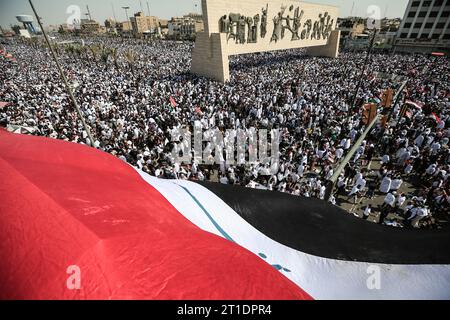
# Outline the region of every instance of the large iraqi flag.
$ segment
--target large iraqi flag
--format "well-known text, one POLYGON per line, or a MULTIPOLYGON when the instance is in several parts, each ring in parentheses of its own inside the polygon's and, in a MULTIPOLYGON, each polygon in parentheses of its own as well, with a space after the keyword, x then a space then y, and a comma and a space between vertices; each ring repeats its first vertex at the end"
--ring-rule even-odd
POLYGON ((358 219, 337 208, 317 200, 300 198, 279 193, 213 184, 201 184, 185 181, 156 179, 110 155, 82 145, 32 136, 12 134, 0 129, 0 299, 218 299, 222 300, 355 299, 450 299, 450 234, 448 229, 433 231, 398 230, 369 223, 358 219), (78 287, 68 286, 74 265, 78 271, 78 287), (374 276, 379 285, 371 286, 374 276))

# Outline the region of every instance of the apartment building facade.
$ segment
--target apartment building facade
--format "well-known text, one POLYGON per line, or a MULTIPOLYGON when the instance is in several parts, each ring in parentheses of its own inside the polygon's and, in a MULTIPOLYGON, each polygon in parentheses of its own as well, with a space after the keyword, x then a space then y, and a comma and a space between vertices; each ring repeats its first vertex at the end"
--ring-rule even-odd
POLYGON ((450 45, 450 0, 410 0, 396 38, 395 45, 395 52, 423 53, 442 52, 449 53, 450 45))

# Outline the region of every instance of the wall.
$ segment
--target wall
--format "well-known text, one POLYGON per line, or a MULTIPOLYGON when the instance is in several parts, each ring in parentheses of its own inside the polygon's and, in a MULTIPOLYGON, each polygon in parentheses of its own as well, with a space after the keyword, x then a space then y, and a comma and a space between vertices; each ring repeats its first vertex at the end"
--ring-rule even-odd
MULTIPOLYGON (((291 41, 291 35, 290 31, 286 30, 284 39, 276 42, 271 40, 274 28, 274 24, 273 20, 281 10, 282 5, 286 7, 284 17, 288 16, 293 17, 295 9, 298 7, 305 12, 301 20, 302 27, 299 30, 303 30, 304 23, 310 18, 313 22, 319 19, 319 14, 324 14, 326 11, 331 17, 330 21, 334 23, 332 30, 334 30, 336 26, 339 11, 337 7, 320 5, 299 1, 291 1, 269 0, 264 1, 258 0, 202 0, 203 10, 208 11, 202 13, 205 18, 205 30, 208 34, 219 33, 219 22, 221 17, 226 14, 234 13, 243 15, 247 17, 253 17, 258 14, 262 17, 262 9, 268 8, 267 19, 267 33, 263 39, 258 33, 257 43, 252 43, 238 44, 232 39, 228 39, 226 47, 229 54, 239 54, 257 52, 272 50, 286 49, 326 44, 328 40, 324 39, 318 40, 314 39, 291 41), (290 6, 293 6, 293 10, 289 11, 290 6)), ((246 37, 247 39, 248 28, 246 25, 246 37)))
MULTIPOLYGON (((288 49, 316 47, 309 53, 327 56, 336 57, 338 53, 337 49, 339 41, 338 32, 335 32, 339 10, 336 6, 320 5, 299 1, 265 0, 202 0, 202 7, 205 26, 205 31, 197 35, 196 45, 193 52, 192 73, 208 76, 223 82, 229 80, 228 57, 232 55, 288 49), (275 21, 279 16, 283 6, 285 10, 282 18, 294 18, 297 7, 300 16, 298 32, 296 35, 288 29, 284 29, 284 37, 279 33, 275 33, 275 21), (237 14, 251 18, 250 27, 256 27, 255 32, 251 36, 249 24, 245 22, 245 29, 240 40, 238 36, 237 24, 233 23, 232 29, 227 28, 230 24, 229 17, 237 14), (267 10, 267 20, 265 37, 261 33, 263 14, 263 10, 267 10), (226 15, 228 22, 222 22, 221 18, 226 15), (315 23, 317 32, 312 37, 315 23), (254 23, 256 15, 260 18, 254 23), (305 22, 310 21, 310 28, 305 22)), ((294 26, 294 21, 290 19, 290 27, 294 26)), ((285 19, 280 26, 287 26, 285 19)))

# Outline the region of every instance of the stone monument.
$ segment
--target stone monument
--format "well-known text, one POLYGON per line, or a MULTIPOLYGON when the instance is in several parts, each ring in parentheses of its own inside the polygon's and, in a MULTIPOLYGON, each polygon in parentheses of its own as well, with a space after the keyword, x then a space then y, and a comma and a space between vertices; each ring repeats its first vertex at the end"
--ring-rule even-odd
POLYGON ((229 80, 229 56, 242 54, 299 48, 307 48, 307 53, 314 56, 320 56, 336 58, 338 55, 340 32, 336 27, 339 10, 334 6, 314 4, 302 1, 262 0, 202 0, 203 21, 205 25, 204 32, 198 33, 192 56, 191 72, 198 75, 225 82, 229 80))

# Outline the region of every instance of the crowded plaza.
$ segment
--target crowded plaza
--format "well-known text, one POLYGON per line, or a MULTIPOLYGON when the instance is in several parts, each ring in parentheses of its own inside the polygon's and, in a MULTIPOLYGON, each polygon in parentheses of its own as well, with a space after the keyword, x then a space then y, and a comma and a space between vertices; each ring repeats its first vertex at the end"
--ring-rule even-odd
MULTIPOLYGON (((22 128, 30 134, 90 145, 113 155, 153 176, 160 178, 216 182, 285 193, 301 197, 315 197, 341 207, 361 218, 393 227, 434 229, 448 223, 450 198, 449 176, 450 172, 450 86, 448 58, 428 55, 410 55, 373 52, 364 71, 366 52, 342 51, 337 59, 308 56, 303 49, 299 49, 234 56, 230 59, 231 80, 225 84, 189 73, 193 42, 130 39, 106 37, 89 37, 84 44, 52 44, 95 141, 90 140, 79 119, 48 50, 43 40, 16 39, 0 48, 15 59, 0 58, 0 101, 7 102, 0 110, 0 126, 7 128, 22 128), (227 138, 226 132, 248 131, 252 128, 269 130, 276 129, 280 132, 278 172, 269 172, 267 164, 244 161, 233 164, 227 163, 223 154, 219 163, 209 164, 197 161, 182 164, 175 161, 173 151, 180 142, 172 133, 183 126, 191 132, 199 124, 207 135, 208 130, 219 130, 227 138), (376 103, 388 119, 376 123, 367 135, 338 178, 331 196, 326 196, 327 184, 351 149, 366 130, 368 123, 362 119, 366 103, 376 103), (389 110, 383 110, 381 103, 383 93, 390 88, 396 93, 396 99, 389 110)), ((206 150, 213 148, 205 138, 202 146, 206 150)))

